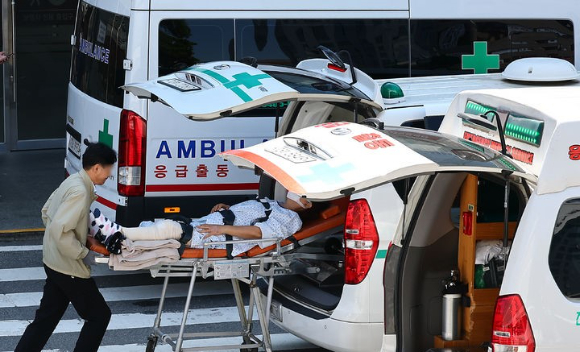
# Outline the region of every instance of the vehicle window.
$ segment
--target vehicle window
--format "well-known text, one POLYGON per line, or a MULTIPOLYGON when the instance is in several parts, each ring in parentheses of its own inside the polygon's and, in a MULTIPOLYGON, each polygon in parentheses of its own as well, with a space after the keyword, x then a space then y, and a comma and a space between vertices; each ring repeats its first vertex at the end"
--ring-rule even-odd
POLYGON ((302 60, 323 57, 317 47, 323 45, 335 51, 346 50, 350 53, 355 66, 376 79, 409 76, 408 21, 404 19, 277 19, 249 20, 243 19, 236 21, 236 53, 237 59, 249 56, 257 58, 259 64, 273 64, 290 66, 294 67, 302 60))
POLYGON ((323 57, 317 47, 322 44, 333 50, 347 50, 351 55, 355 66, 375 78, 387 78, 409 76, 408 21, 403 19, 398 20, 388 19, 283 19, 237 20, 219 19, 213 20, 191 19, 162 20, 159 29, 159 75, 163 75, 197 63, 215 60, 240 60, 245 57, 255 57, 259 64, 274 64, 295 67, 301 60, 323 57))
MULTIPOLYGON (((494 180, 487 180, 484 175, 481 175, 478 180, 477 205, 477 223, 504 222, 504 210, 505 188, 505 183, 494 180)), ((509 196, 509 205, 508 207, 509 221, 519 221, 520 215, 520 201, 519 192, 512 187, 509 196)))
POLYGON ((487 43, 487 54, 500 54, 500 66, 498 70, 489 70, 489 72, 502 72, 508 64, 517 59, 528 57, 552 57, 564 59, 574 63, 574 30, 572 21, 564 20, 453 20, 432 19, 434 20, 410 20, 411 46, 411 72, 413 76, 443 75, 473 73, 473 70, 462 70, 461 63, 462 55, 472 55, 474 52, 473 41, 482 41, 487 43))
POLYGON ((443 135, 437 132, 426 130, 420 130, 412 128, 397 128, 385 126, 382 132, 399 141, 417 153, 425 157, 443 167, 452 166, 481 167, 514 171, 523 172, 521 168, 512 163, 510 159, 496 152, 460 138, 447 135, 443 135))
POLYGON ((75 43, 72 50, 71 67, 71 83, 83 92, 98 100, 122 108, 123 98, 123 91, 118 87, 125 83, 125 71, 123 67, 123 62, 126 58, 129 23, 129 18, 121 15, 102 10, 81 1, 78 8, 75 31, 75 43))
POLYGON ((366 95, 355 88, 340 81, 335 81, 322 77, 318 77, 314 74, 302 75, 291 73, 264 70, 270 75, 279 81, 301 93, 312 94, 329 94, 350 96, 368 100, 370 100, 366 95))
POLYGON ((580 298, 580 199, 572 199, 565 202, 560 209, 556 221, 548 258, 550 271, 557 285, 563 294, 569 298, 580 298))
POLYGON ((171 19, 161 21, 159 27, 159 68, 158 75, 162 76, 202 62, 226 60, 235 60, 234 53, 234 20, 230 19, 171 19))

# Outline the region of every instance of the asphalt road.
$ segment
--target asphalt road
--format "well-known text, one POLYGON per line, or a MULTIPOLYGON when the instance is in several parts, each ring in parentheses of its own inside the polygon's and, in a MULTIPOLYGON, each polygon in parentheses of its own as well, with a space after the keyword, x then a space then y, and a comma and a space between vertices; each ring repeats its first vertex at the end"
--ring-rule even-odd
MULTIPOLYGON (((28 324, 33 318, 41 297, 45 276, 42 265, 41 237, 32 235, 14 240, 5 235, 0 235, 0 351, 13 351, 21 335, 28 324)), ((126 352, 143 351, 155 317, 162 281, 151 277, 148 271, 144 271, 121 274, 108 269, 106 265, 100 265, 93 269, 93 275, 103 295, 109 304, 113 313, 112 319, 99 351, 121 351, 126 352)), ((235 301, 228 281, 200 280, 196 285, 187 327, 188 332, 231 331, 239 330, 235 301)), ((45 347, 49 351, 72 351, 83 323, 70 305, 63 318, 45 347)), ((171 279, 168 291, 169 297, 165 306, 163 325, 167 326, 166 331, 172 333, 177 332, 187 290, 188 279, 171 279)), ((270 330, 275 351, 327 351, 316 347, 270 324, 270 330)), ((185 346, 206 346, 212 343, 216 343, 216 339, 200 339, 188 342, 185 346)), ((242 338, 232 338, 219 340, 218 343, 237 343, 242 338)), ((172 351, 169 345, 158 345, 155 351, 172 351)), ((259 335, 260 331, 257 320, 254 325, 259 335)), ((245 289, 244 295, 247 303, 248 294, 245 289)))

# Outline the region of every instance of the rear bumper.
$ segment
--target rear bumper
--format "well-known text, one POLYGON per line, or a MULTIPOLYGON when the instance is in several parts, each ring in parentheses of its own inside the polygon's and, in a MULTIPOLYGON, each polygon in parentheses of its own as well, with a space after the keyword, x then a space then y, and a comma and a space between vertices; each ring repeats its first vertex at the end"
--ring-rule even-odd
POLYGON ((334 351, 342 351, 373 352, 380 351, 382 343, 383 333, 383 323, 353 323, 336 320, 331 317, 323 319, 315 319, 299 313, 283 306, 279 310, 282 316, 281 322, 271 315, 271 321, 283 329, 309 342, 321 347, 334 351))

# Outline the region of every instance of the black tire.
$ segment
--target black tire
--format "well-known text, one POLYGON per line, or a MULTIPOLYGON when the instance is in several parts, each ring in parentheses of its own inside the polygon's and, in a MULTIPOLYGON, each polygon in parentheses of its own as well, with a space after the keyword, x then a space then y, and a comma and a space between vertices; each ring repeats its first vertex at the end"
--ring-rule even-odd
POLYGON ((146 348, 146 352, 154 352, 157 344, 158 338, 157 336, 149 336, 146 348))

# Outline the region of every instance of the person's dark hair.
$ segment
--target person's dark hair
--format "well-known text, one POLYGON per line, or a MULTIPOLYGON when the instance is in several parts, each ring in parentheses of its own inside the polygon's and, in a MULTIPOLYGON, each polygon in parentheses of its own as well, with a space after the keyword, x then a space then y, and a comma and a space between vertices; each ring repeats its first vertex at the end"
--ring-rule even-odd
POLYGON ((106 145, 102 143, 90 143, 86 149, 82 157, 82 163, 83 169, 88 170, 93 166, 99 164, 105 166, 112 165, 117 162, 117 154, 113 149, 106 145))

